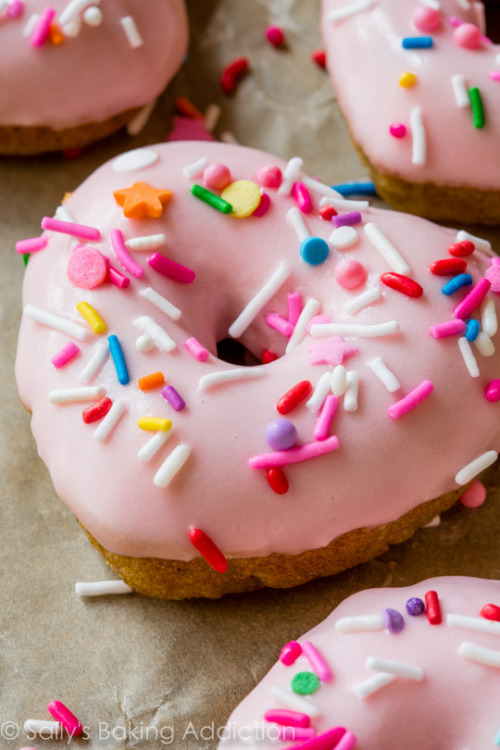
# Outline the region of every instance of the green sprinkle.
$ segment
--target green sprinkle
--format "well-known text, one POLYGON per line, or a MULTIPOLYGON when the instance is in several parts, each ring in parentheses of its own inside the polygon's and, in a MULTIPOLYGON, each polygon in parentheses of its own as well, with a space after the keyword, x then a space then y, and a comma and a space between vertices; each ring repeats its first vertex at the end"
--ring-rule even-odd
POLYGON ((25 268, 28 264, 29 258, 29 254, 23 254, 22 257, 25 268))
POLYGON ((320 680, 313 672, 300 672, 295 675, 291 683, 292 690, 299 695, 309 695, 314 693, 320 687, 320 680))
POLYGON ((483 128, 485 124, 484 110, 481 95, 479 90, 477 87, 469 88, 469 98, 471 103, 473 118, 474 126, 479 129, 483 128))
POLYGON ((233 210, 233 206, 222 198, 198 184, 194 184, 191 189, 192 194, 217 210, 225 214, 230 214, 233 210))

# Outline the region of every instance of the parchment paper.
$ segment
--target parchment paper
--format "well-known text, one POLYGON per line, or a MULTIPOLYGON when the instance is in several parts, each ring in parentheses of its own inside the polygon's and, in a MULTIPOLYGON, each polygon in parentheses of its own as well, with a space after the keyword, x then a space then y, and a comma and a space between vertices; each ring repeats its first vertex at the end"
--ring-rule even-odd
MULTIPOLYGON (((164 602, 135 595, 82 600, 74 594, 74 582, 109 579, 112 575, 54 491, 31 436, 28 415, 20 404, 12 375, 21 305, 22 262, 13 251, 15 240, 36 235, 42 215, 52 215, 64 192, 74 188, 103 161, 128 148, 163 140, 170 127, 175 96, 187 96, 202 110, 215 101, 223 110, 216 132, 230 131, 241 143, 263 148, 283 157, 302 155, 308 172, 331 184, 363 176, 337 108, 326 74, 310 61, 310 52, 322 45, 317 32, 320 0, 190 0, 191 48, 187 64, 161 100, 144 133, 132 140, 123 134, 88 149, 80 159, 70 160, 57 156, 0 160, 0 284, 1 456, 0 577, 0 748, 16 750, 26 745, 57 750, 67 746, 68 737, 61 741, 27 738, 22 727, 27 718, 50 719, 45 706, 54 698, 65 702, 83 722, 88 739, 74 742, 77 747, 112 749, 174 747, 189 750, 215 750, 218 734, 233 708, 270 668, 282 645, 320 622, 343 597, 365 587, 407 585, 433 575, 458 574, 500 578, 500 519, 498 491, 490 490, 485 506, 471 511, 459 505, 444 516, 439 527, 419 531, 413 540, 352 571, 289 591, 267 591, 215 601, 164 602), (223 96, 217 80, 223 65, 242 53, 249 57, 252 69, 233 97, 223 96), (268 23, 281 24, 288 37, 287 49, 276 51, 262 37, 268 23)), ((500 231, 469 228, 477 233, 500 243, 500 231)))

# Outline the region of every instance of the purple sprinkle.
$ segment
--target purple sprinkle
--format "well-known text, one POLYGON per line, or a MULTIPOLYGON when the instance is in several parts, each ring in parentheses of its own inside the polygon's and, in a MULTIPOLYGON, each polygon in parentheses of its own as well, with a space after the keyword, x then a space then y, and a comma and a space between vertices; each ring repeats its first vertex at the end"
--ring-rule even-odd
POLYGON ((383 615, 386 627, 389 632, 394 633, 398 633, 403 629, 405 624, 403 616, 395 609, 388 608, 383 611, 383 615))
POLYGON ((297 431, 295 426, 289 419, 275 419, 267 425, 265 432, 265 436, 268 443, 274 450, 285 450, 294 446, 297 439, 297 431))
POLYGON ((185 406, 185 402, 183 399, 173 386, 167 385, 162 388, 161 394, 176 411, 181 411, 185 406))
POLYGON ((362 217, 360 211, 355 211, 344 214, 335 216, 332 217, 332 221, 335 227, 338 228, 344 226, 352 226, 357 224, 362 221, 362 217))
POLYGON ((416 597, 414 597, 409 599, 406 603, 406 609, 407 613, 411 616, 417 616, 425 612, 425 605, 424 601, 416 597))

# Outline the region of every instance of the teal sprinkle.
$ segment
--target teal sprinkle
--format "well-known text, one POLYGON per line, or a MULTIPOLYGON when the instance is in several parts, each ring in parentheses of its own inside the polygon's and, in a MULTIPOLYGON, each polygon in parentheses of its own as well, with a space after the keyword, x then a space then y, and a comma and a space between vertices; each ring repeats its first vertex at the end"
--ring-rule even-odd
POLYGON ((469 98, 471 103, 473 119, 474 126, 478 129, 484 128, 485 122, 485 118, 483 105, 480 91, 477 87, 469 88, 469 98))
POLYGON ((192 194, 217 210, 225 214, 229 214, 233 212, 233 207, 230 203, 198 184, 194 184, 191 189, 192 194))
POLYGON ((500 746, 500 729, 499 729, 495 738, 495 744, 496 746, 500 746))

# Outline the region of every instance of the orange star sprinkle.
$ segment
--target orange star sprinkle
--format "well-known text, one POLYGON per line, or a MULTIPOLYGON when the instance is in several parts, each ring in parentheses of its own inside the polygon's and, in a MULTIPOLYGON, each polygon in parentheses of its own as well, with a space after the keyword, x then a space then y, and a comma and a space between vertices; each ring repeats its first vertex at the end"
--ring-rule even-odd
POLYGON ((114 191, 113 195, 118 204, 123 207, 123 212, 126 217, 132 219, 139 219, 148 217, 153 218, 157 218, 161 217, 164 205, 168 203, 172 196, 172 192, 164 189, 157 190, 144 182, 137 182, 132 185, 132 187, 114 191))

